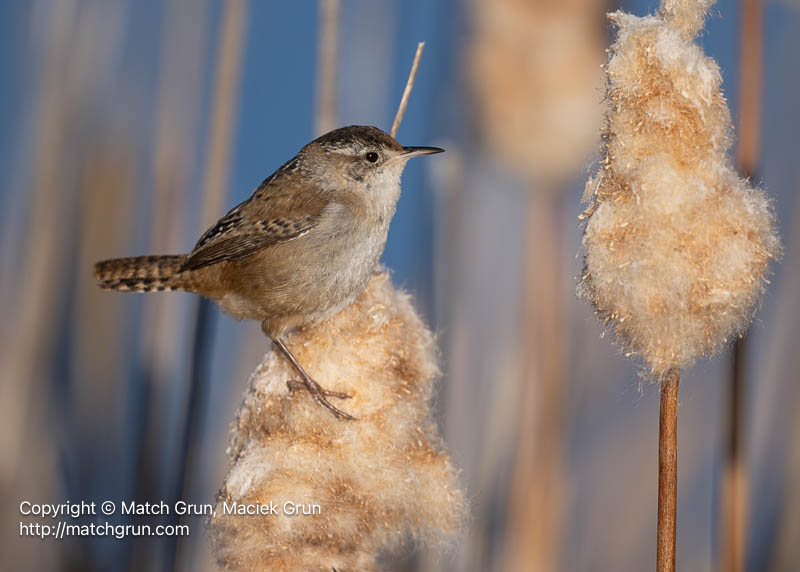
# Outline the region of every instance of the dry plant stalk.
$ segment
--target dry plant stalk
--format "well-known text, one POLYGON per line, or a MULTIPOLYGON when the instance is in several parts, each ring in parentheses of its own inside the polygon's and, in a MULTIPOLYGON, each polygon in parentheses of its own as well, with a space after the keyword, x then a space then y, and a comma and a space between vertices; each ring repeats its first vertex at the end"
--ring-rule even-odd
POLYGON ((417 46, 415 54, 405 88, 402 95, 401 100, 390 131, 390 136, 395 137, 404 116, 408 102, 414 83, 419 63, 426 43, 420 41, 417 46))
POLYGON ((322 0, 319 4, 319 21, 320 31, 318 51, 317 91, 315 131, 318 136, 332 130, 337 126, 336 97, 337 54, 340 4, 339 0, 322 0))
POLYGON ((458 531, 467 512, 463 493, 458 487, 456 469, 445 453, 431 417, 430 403, 434 381, 439 374, 433 337, 412 307, 409 295, 394 290, 387 271, 379 271, 355 303, 327 322, 292 333, 287 342, 311 374, 331 389, 353 395, 347 404, 358 420, 342 423, 316 404, 306 393, 290 393, 285 383, 295 375, 288 362, 270 352, 254 375, 233 427, 229 454, 232 460, 210 527, 220 566, 236 570, 377 570, 381 553, 399 548, 408 540, 440 545, 458 531), (225 515, 224 504, 268 504, 271 500, 278 508, 279 515, 253 516, 225 515), (320 514, 295 516, 282 514, 284 502, 319 506, 320 514))
POLYGON ((223 7, 223 16, 214 90, 214 101, 210 129, 210 146, 208 150, 204 180, 202 230, 206 229, 215 222, 223 210, 230 166, 231 143, 236 122, 235 115, 242 64, 242 53, 245 36, 247 16, 247 3, 243 0, 226 0, 223 7))
POLYGON ((661 390, 659 425, 659 454, 658 458, 659 474, 658 501, 657 506, 658 518, 657 541, 657 571, 667 572, 675 569, 675 552, 677 516, 677 420, 678 392, 680 376, 677 371, 664 380, 661 390))
POLYGON ((711 355, 748 327, 766 283, 769 263, 781 253, 771 206, 764 193, 736 174, 728 153, 732 143, 731 123, 718 67, 693 40, 702 27, 712 0, 663 0, 658 15, 642 17, 616 12, 609 16, 619 29, 607 66, 609 103, 602 166, 587 183, 589 205, 584 214, 585 265, 579 291, 593 303, 599 316, 615 331, 618 340, 629 354, 643 358, 652 377, 662 382, 661 419, 659 437, 659 508, 657 570, 674 570, 677 445, 677 390, 679 370, 692 364, 698 357, 711 355))

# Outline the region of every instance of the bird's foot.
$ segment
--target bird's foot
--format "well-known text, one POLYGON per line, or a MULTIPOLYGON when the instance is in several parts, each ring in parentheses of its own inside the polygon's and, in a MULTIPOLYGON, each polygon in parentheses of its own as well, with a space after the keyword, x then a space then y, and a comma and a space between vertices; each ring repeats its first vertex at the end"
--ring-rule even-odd
POLYGON ((306 389, 317 403, 332 412, 337 419, 355 420, 354 417, 336 407, 327 400, 326 397, 332 397, 342 399, 347 399, 352 396, 341 392, 337 392, 324 389, 321 385, 309 377, 305 377, 302 381, 292 380, 287 381, 287 385, 291 391, 302 389, 306 389))
POLYGON ((277 338, 272 341, 278 349, 282 352, 300 375, 303 381, 290 380, 287 384, 290 390, 301 389, 306 389, 317 403, 332 412, 337 419, 355 420, 355 418, 347 413, 339 409, 329 402, 325 397, 333 397, 341 399, 346 399, 351 397, 344 393, 330 391, 323 388, 313 379, 309 375, 297 360, 283 341, 277 338))

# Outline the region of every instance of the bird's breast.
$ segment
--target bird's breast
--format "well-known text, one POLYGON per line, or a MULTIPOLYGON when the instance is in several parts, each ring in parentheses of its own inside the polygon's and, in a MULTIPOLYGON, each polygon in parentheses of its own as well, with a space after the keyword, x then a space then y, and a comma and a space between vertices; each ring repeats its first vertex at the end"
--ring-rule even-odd
POLYGON ((353 302, 365 287, 383 252, 394 208, 354 208, 347 204, 335 204, 327 206, 316 227, 298 238, 265 249, 253 257, 229 263, 226 276, 236 278, 226 282, 226 295, 224 300, 219 300, 225 311, 241 318, 256 318, 268 321, 275 336, 295 327, 317 323, 331 317, 353 302))
POLYGON ((345 219, 341 217, 332 217, 326 225, 321 225, 320 240, 316 241, 316 253, 313 260, 316 291, 320 293, 319 306, 322 311, 321 318, 326 318, 334 314, 352 302, 365 287, 385 247, 391 213, 373 213, 368 219, 366 213, 360 213, 364 218, 345 219))

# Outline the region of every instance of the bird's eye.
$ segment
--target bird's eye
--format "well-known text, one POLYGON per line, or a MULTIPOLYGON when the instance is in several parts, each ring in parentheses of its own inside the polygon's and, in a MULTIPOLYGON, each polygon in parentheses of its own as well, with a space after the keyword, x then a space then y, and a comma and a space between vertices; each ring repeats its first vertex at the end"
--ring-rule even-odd
POLYGON ((374 152, 369 152, 365 154, 365 156, 366 160, 371 163, 374 163, 378 161, 379 157, 378 153, 374 152))

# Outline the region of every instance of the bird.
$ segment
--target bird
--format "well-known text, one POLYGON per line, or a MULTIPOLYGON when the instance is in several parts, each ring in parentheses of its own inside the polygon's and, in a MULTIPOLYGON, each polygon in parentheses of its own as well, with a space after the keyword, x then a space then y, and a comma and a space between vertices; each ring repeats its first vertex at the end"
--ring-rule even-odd
POLYGON ((301 366, 286 344, 286 335, 297 328, 311 326, 330 318, 352 303, 366 286, 382 254, 401 191, 401 176, 409 158, 444 152, 440 147, 405 147, 378 127, 355 125, 335 129, 311 141, 259 185, 246 200, 233 207, 201 236, 189 254, 127 257, 96 262, 94 276, 101 289, 128 292, 145 292, 179 290, 196 293, 217 303, 222 311, 239 320, 259 320, 262 330, 298 373, 302 381, 288 380, 289 389, 306 389, 317 403, 341 419, 353 420, 353 416, 332 404, 327 398, 347 399, 350 395, 325 389, 301 366))

